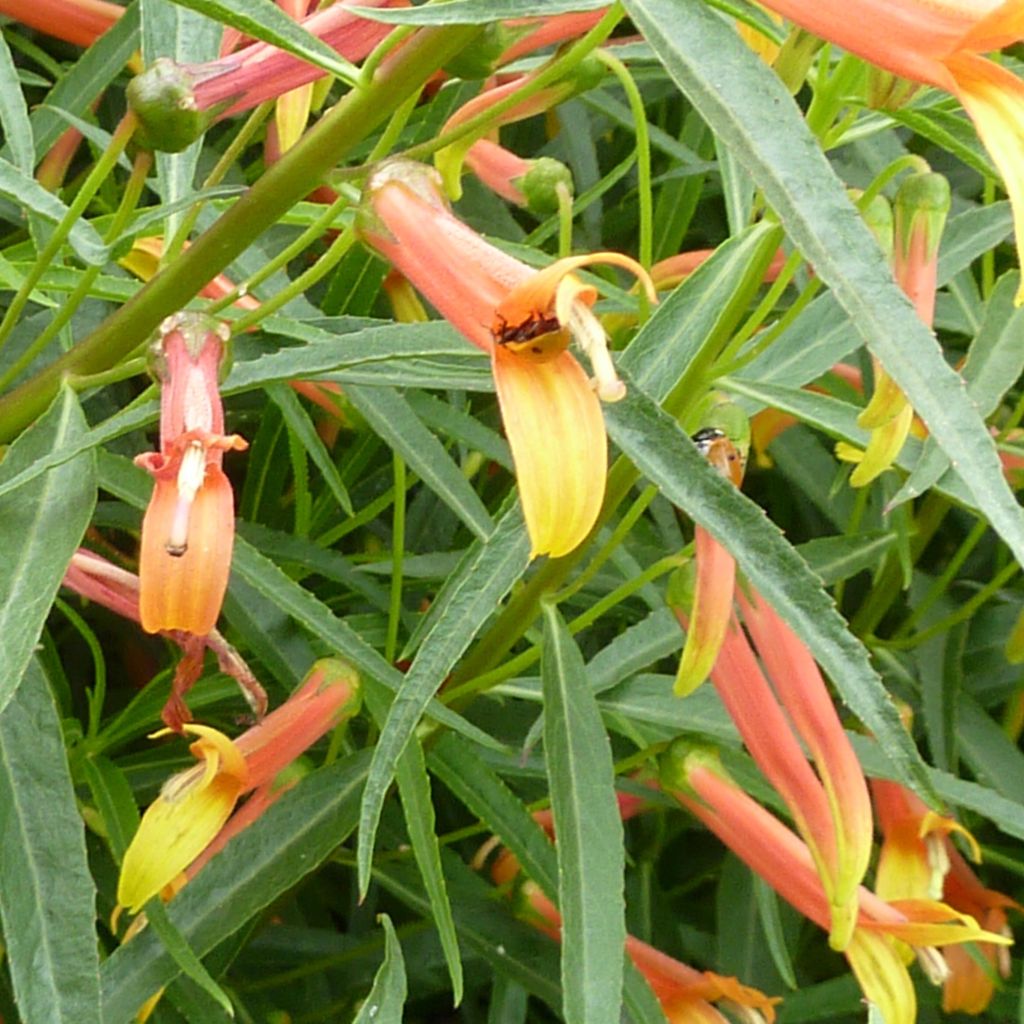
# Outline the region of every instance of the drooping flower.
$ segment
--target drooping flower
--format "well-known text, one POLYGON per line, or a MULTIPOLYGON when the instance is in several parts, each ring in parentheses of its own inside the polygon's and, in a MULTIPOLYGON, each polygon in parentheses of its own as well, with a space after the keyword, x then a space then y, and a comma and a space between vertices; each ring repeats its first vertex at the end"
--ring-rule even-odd
MULTIPOLYGON (((950 187, 943 175, 928 172, 909 176, 900 186, 894 204, 890 252, 896 281, 914 305, 921 320, 930 328, 934 320, 939 245, 950 203, 950 187)), ((851 486, 864 486, 890 467, 902 448, 913 424, 914 412, 906 398, 876 357, 873 361, 874 390, 870 401, 858 417, 858 425, 871 431, 870 440, 850 478, 851 486)), ((852 452, 847 444, 836 448, 848 457, 852 452)))
MULTIPOLYGON (((673 688, 677 695, 684 696, 696 689, 707 677, 719 653, 731 613, 736 567, 734 558, 717 539, 698 523, 694 530, 696 579, 689 611, 685 618, 686 640, 673 688)), ((692 437, 701 453, 717 471, 737 487, 741 484, 745 467, 745 454, 720 427, 706 427, 692 437)), ((742 418, 743 427, 749 433, 745 416, 733 405, 742 418)))
POLYGON ((367 185, 360 231, 369 245, 391 262, 468 340, 489 354, 501 411, 512 452, 533 555, 563 555, 576 548, 594 525, 604 496, 607 444, 599 399, 613 401, 624 396, 624 386, 615 373, 603 328, 591 310, 597 290, 583 283, 573 272, 589 263, 603 262, 625 267, 646 282, 653 300, 654 291, 645 272, 633 259, 613 252, 567 258, 537 271, 494 247, 451 214, 440 192, 435 174, 427 166, 394 160, 382 166, 367 185), (567 349, 573 337, 591 362, 593 384, 567 349))
MULTIPOLYGON (((202 65, 180 65, 162 58, 133 79, 128 88, 129 103, 140 122, 143 141, 154 148, 171 151, 183 149, 198 137, 214 119, 241 113, 323 77, 326 71, 268 43, 257 42, 202 65)), ((301 20, 302 27, 335 50, 344 60, 355 61, 365 58, 391 30, 391 26, 365 19, 351 9, 356 7, 402 6, 403 0, 341 0, 301 20)))
MULTIPOLYGON (((1024 83, 1011 72, 980 55, 1024 39, 1024 4, 1019 0, 862 0, 854 14, 844 0, 762 0, 763 5, 822 37, 892 73, 954 93, 972 119, 982 142, 1003 177, 1013 208, 1018 252, 1024 251, 1024 83)), ((1024 299, 1024 291, 1018 291, 1018 303, 1024 299)))
MULTIPOLYGON (((960 1012, 977 1015, 986 1010, 995 990, 994 974, 1008 979, 1011 971, 1009 950, 1006 946, 981 941, 977 946, 978 953, 988 964, 982 965, 968 951, 958 947, 945 948, 943 952, 949 973, 943 985, 943 1009, 945 1013, 960 1012)), ((949 868, 944 881, 943 900, 958 910, 971 915, 989 932, 1012 939, 1005 911, 1012 909, 1022 913, 1024 907, 1006 895, 984 887, 963 857, 945 838, 949 868)))
MULTIPOLYGON (((627 933, 625 944, 626 952, 659 1001, 670 1024, 728 1024, 728 1020, 713 1004, 720 1002, 729 1008, 735 1016, 752 1024, 770 1024, 775 1018, 774 1006, 781 1000, 742 984, 735 978, 697 970, 627 933)), ((561 916, 557 908, 535 883, 523 876, 518 859, 507 849, 502 849, 490 868, 492 881, 509 892, 517 908, 517 915, 555 940, 561 942, 561 916)), ((627 820, 650 806, 645 797, 617 790, 616 795, 621 820, 627 820)), ((534 812, 533 817, 554 842, 555 837, 553 813, 548 809, 534 812)), ((480 869, 487 857, 499 844, 498 837, 494 837, 483 845, 474 858, 473 867, 480 869)))
MULTIPOLYGON (((170 695, 161 715, 167 727, 181 733, 183 723, 192 720, 184 697, 202 673, 204 651, 208 649, 215 655, 219 669, 237 682, 257 721, 262 719, 267 707, 266 692, 240 654, 215 628, 201 637, 179 631, 167 631, 166 635, 181 648, 183 655, 175 669, 170 695)), ((140 622, 139 598, 140 590, 139 577, 84 549, 80 549, 73 555, 62 584, 89 600, 93 601, 136 623, 140 622)))
MULTIPOLYGON (((799 912, 826 930, 830 928, 831 910, 810 849, 802 840, 730 780, 712 753, 677 743, 662 760, 662 785, 724 842, 731 850, 799 912)), ((878 1007, 886 1024, 913 1024, 916 1020, 916 995, 902 956, 900 943, 911 944, 930 979, 938 983, 946 976, 945 963, 934 947, 981 941, 1006 946, 1010 940, 981 928, 973 917, 931 900, 886 901, 861 886, 857 891, 854 925, 850 939, 843 951, 867 999, 878 1007)))
MULTIPOLYGON (((698 970, 661 952, 631 935, 626 935, 626 952, 639 972, 644 976, 661 1005, 669 1024, 728 1024, 729 1019, 713 1005, 720 1002, 750 1024, 771 1024, 775 1019, 775 1004, 782 1000, 777 997, 769 997, 758 990, 740 983, 736 978, 698 970)), ((527 881, 522 884, 519 894, 526 905, 520 913, 526 920, 558 942, 561 938, 561 914, 535 883, 527 881)))
POLYGON ((0 13, 9 16, 26 25, 53 37, 81 46, 89 46, 112 26, 123 13, 123 7, 105 0, 0 0, 0 13))
POLYGON ((559 205, 558 191, 563 188, 567 198, 571 198, 573 191, 573 178, 566 164, 549 157, 525 159, 489 139, 480 139, 471 146, 465 156, 466 166, 489 188, 503 199, 542 215, 556 212, 559 205))
MULTIPOLYGON (((123 860, 117 895, 118 904, 135 914, 153 897, 163 893, 167 899, 181 888, 183 871, 190 878, 212 854, 203 855, 225 829, 240 798, 251 791, 258 799, 253 809, 242 808, 244 825, 252 823, 255 809, 265 810, 275 796, 274 783, 280 773, 331 728, 359 712, 361 697, 358 674, 341 659, 329 658, 316 662, 303 683, 285 703, 234 741, 209 726, 186 724, 183 730, 199 737, 190 748, 199 763, 169 779, 146 812, 123 860)), ((232 836, 240 830, 237 825, 231 828, 232 836)))
POLYGON ((236 435, 224 435, 223 409, 218 390, 218 377, 228 329, 197 313, 183 312, 165 320, 155 347, 155 369, 161 380, 160 452, 140 455, 135 460, 155 477, 155 489, 143 521, 140 557, 140 614, 143 628, 149 632, 178 630, 200 636, 209 633, 216 623, 228 581, 234 533, 233 493, 221 466, 225 450, 243 450, 247 443, 236 435))

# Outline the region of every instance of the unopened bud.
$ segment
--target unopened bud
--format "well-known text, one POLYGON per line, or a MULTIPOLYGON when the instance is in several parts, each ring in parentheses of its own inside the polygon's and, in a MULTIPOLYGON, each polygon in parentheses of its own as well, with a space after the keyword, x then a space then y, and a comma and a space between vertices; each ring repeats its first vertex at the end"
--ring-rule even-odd
POLYGON ((160 58, 149 68, 130 82, 126 91, 129 106, 140 123, 135 137, 139 143, 149 149, 166 152, 181 152, 202 135, 209 123, 209 116, 197 109, 191 75, 182 67, 167 58, 160 58))
POLYGON ((567 190, 567 195, 571 198, 574 192, 574 184, 571 170, 561 161, 548 157, 541 157, 532 161, 529 170, 515 182, 525 199, 527 208, 538 215, 548 215, 556 212, 559 208, 559 194, 560 188, 567 190))
POLYGON ((909 259, 912 252, 919 252, 924 260, 933 260, 936 256, 951 203, 951 193, 949 183, 943 175, 932 172, 910 175, 901 183, 894 202, 895 226, 895 241, 897 258, 909 259))

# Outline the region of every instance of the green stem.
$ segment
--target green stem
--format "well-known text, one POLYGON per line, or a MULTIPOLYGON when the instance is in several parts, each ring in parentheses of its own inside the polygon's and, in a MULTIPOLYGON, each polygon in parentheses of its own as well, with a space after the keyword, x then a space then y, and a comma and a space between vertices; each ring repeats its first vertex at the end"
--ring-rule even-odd
POLYGON ((638 249, 639 261, 646 269, 650 269, 653 257, 653 199, 651 175, 651 156, 648 126, 643 99, 637 85, 625 64, 607 51, 598 51, 597 56, 614 74, 625 92, 634 120, 637 160, 638 189, 639 238, 638 249))
POLYGON ((941 597, 947 593, 953 580, 966 560, 988 530, 988 523, 980 519, 974 526, 957 551, 943 572, 933 583, 926 594, 895 633, 893 638, 897 640, 906 637, 923 616, 941 597))
POLYGON ((572 252, 573 234, 573 198, 567 185, 563 182, 559 182, 556 186, 556 192, 558 200, 558 220, 559 226, 558 249, 558 255, 560 259, 570 256, 572 252))
MULTIPOLYGON (((203 183, 202 188, 207 189, 219 184, 231 168, 235 166, 241 154, 273 109, 275 100, 268 100, 256 107, 251 113, 224 151, 203 183)), ((178 229, 164 250, 161 263, 170 263, 181 250, 192 231, 206 200, 194 203, 184 217, 178 229)))
POLYGON ((65 215, 57 225, 11 303, 0 325, 0 347, 6 342, 12 329, 19 320, 34 288, 55 260, 75 224, 82 215, 102 184, 113 170, 121 154, 134 132, 137 123, 134 114, 125 114, 112 137, 108 147, 98 160, 79 190, 65 215))
MULTIPOLYGON (((897 556, 890 555, 871 591, 851 621, 851 629, 854 634, 863 637, 872 634, 900 593, 903 570, 897 556)), ((915 563, 940 526, 950 508, 950 502, 945 498, 933 492, 924 501, 915 521, 916 530, 911 543, 911 557, 915 563)))
MULTIPOLYGON (((89 266, 83 272, 75 288, 59 308, 51 321, 8 370, 0 378, 0 391, 17 378, 47 346, 62 328, 71 320, 81 303, 87 296, 102 268, 98 266, 89 266)), ((108 245, 117 240, 136 206, 143 190, 152 161, 152 154, 142 151, 137 156, 121 202, 104 235, 104 240, 108 245)))
POLYGON ((417 32, 381 69, 369 88, 352 90, 286 153, 172 265, 161 272, 79 344, 26 383, 0 399, 0 441, 9 440, 39 416, 53 398, 66 374, 88 375, 103 372, 116 364, 168 316, 185 305, 217 274, 221 272, 261 234, 321 182, 327 170, 338 164, 374 129, 400 107, 410 93, 417 91, 436 69, 465 47, 480 32, 477 26, 449 26, 417 32))
POLYGON ((292 281, 287 286, 257 308, 242 315, 232 323, 232 334, 238 334, 243 332, 280 309, 298 295, 303 293, 333 269, 357 241, 354 227, 350 227, 336 237, 327 251, 316 263, 292 281))
POLYGON ((1021 570, 1021 566, 1014 561, 1007 565, 969 600, 965 602, 954 612, 920 632, 908 637, 886 641, 878 641, 881 645, 891 649, 911 649, 938 635, 947 632, 956 625, 968 620, 1021 570))
MULTIPOLYGON (((282 250, 258 271, 245 281, 244 287, 237 287, 230 293, 213 303, 206 311, 211 315, 215 315, 235 302, 244 294, 251 294, 253 290, 302 252, 315 240, 320 237, 336 217, 351 202, 347 196, 340 196, 337 200, 326 208, 296 239, 282 250)), ((238 333, 245 327, 239 327, 237 321, 233 326, 233 333, 238 333)))

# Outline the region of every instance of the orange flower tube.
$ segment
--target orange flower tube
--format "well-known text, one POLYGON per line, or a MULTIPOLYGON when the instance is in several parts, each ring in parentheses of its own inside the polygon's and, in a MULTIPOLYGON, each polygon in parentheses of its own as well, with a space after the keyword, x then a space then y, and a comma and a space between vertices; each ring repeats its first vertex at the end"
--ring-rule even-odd
MULTIPOLYGON (((810 31, 895 74, 954 93, 972 119, 981 140, 1003 177, 1013 208, 1018 254, 1024 251, 1024 81, 981 54, 1024 40, 1024 0, 863 0, 852 6, 843 0, 762 0, 763 5, 810 31)), ((1024 285, 1016 300, 1024 301, 1024 285)))
POLYGON ((221 467, 225 449, 243 450, 247 443, 236 435, 224 436, 223 410, 218 391, 218 374, 228 330, 198 314, 185 312, 170 318, 163 324, 155 355, 162 382, 160 452, 141 455, 135 461, 155 476, 155 490, 143 520, 139 570, 141 623, 147 632, 178 630, 201 636, 210 632, 216 623, 228 581, 234 533, 233 491, 221 467))
POLYGON ((367 187, 360 227, 364 240, 398 269, 459 332, 490 356, 501 411, 511 448, 533 555, 563 556, 579 545, 594 525, 604 496, 607 444, 599 400, 613 401, 624 396, 624 387, 616 375, 602 326, 591 310, 598 293, 573 274, 587 263, 602 262, 622 266, 638 276, 654 299, 654 290, 643 268, 628 256, 605 252, 563 259, 539 272, 496 248, 451 214, 440 192, 435 173, 425 165, 393 160, 378 171, 367 187), (592 382, 567 347, 573 339, 588 357, 593 373, 592 382))

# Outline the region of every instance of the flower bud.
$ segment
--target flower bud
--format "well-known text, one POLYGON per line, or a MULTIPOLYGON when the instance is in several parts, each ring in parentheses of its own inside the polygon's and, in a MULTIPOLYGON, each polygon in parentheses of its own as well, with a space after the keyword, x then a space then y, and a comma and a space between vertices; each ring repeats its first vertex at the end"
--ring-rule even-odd
POLYGON ((548 215, 556 212, 559 208, 559 188, 567 190, 568 198, 574 194, 574 184, 571 170, 561 161, 548 157, 540 157, 530 162, 529 170, 516 182, 526 201, 526 206, 530 211, 539 215, 548 215))
POLYGON ((133 78, 127 88, 128 104, 140 123, 135 137, 141 145, 151 149, 166 152, 181 152, 202 135, 209 123, 209 116, 198 110, 193 89, 192 76, 182 67, 167 58, 159 58, 147 70, 133 78))

